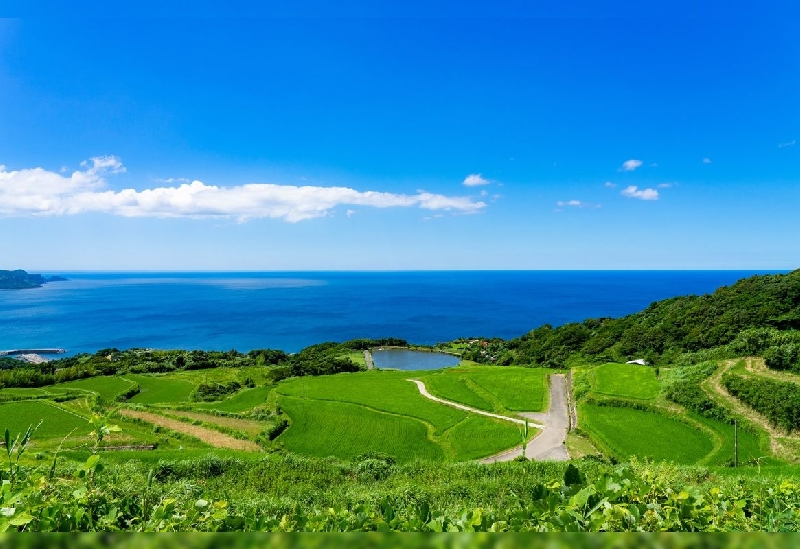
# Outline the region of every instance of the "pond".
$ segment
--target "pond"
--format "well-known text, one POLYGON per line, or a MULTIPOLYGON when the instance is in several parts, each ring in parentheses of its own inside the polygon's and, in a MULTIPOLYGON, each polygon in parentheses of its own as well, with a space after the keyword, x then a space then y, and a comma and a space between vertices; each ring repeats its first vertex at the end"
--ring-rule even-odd
POLYGON ((434 352, 416 351, 401 349, 377 349, 372 351, 373 361, 376 367, 381 368, 405 370, 432 370, 455 366, 461 361, 459 357, 443 353, 434 352))

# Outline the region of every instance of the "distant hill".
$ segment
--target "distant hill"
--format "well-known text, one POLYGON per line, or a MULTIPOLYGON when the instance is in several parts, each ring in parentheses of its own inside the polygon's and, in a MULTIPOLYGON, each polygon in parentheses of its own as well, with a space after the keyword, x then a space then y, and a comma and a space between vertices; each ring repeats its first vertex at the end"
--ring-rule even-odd
POLYGON ((730 286, 721 287, 711 294, 683 296, 655 302, 644 310, 621 318, 598 318, 556 327, 545 325, 510 341, 492 340, 481 348, 472 344, 464 354, 466 358, 485 363, 506 364, 520 364, 529 363, 550 366, 562 366, 572 355, 595 361, 618 361, 643 357, 650 363, 669 362, 683 352, 694 352, 730 344, 744 329, 767 328, 778 331, 800 329, 800 269, 782 275, 761 275, 743 279, 730 286))
POLYGON ((46 277, 39 274, 30 274, 23 270, 0 270, 0 289, 22 289, 37 288, 49 282, 62 281, 67 279, 58 276, 46 277))

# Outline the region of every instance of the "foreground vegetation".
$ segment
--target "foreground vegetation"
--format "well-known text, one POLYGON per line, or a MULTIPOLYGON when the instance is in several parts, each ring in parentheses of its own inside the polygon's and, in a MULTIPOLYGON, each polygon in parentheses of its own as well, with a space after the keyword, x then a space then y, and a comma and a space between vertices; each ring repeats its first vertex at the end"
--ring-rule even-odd
MULTIPOLYGON (((626 466, 612 466, 596 460, 583 460, 574 464, 519 462, 483 466, 475 464, 436 464, 420 461, 401 466, 382 454, 366 454, 347 461, 274 454, 254 459, 208 455, 191 459, 161 460, 154 464, 135 460, 108 462, 98 454, 87 453, 80 462, 48 459, 39 466, 19 465, 19 456, 26 451, 27 436, 16 442, 7 437, 8 463, 0 496, 4 512, 0 519, 0 530, 49 531, 131 530, 136 531, 364 531, 665 531, 796 531, 800 525, 800 485, 796 481, 797 470, 788 468, 734 479, 705 470, 635 461, 626 466)), ((80 458, 79 453, 63 457, 80 458)))

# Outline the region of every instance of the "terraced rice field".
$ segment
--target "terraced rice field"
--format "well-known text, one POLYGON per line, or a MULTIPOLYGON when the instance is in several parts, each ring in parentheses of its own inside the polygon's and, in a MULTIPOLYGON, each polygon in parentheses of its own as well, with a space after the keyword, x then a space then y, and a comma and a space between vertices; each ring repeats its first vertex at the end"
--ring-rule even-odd
POLYGON ((670 461, 681 464, 695 464, 710 454, 713 449, 713 444, 711 436, 677 419, 662 414, 625 407, 598 406, 590 404, 582 404, 579 411, 583 427, 603 446, 617 457, 626 460, 631 456, 652 459, 658 461, 670 461))
POLYGON ((264 404, 270 392, 274 387, 259 387, 241 390, 234 395, 224 400, 216 402, 208 402, 196 403, 194 407, 201 410, 216 410, 234 413, 241 413, 249 411, 264 404))
POLYGON ((57 393, 71 391, 83 391, 89 393, 96 394, 108 400, 112 400, 121 394, 123 394, 133 387, 134 383, 117 376, 99 376, 70 382, 57 384, 47 387, 48 391, 52 393, 57 393))
MULTIPOLYGON (((708 465, 729 465, 733 463, 734 449, 734 425, 706 418, 696 414, 690 414, 690 418, 714 431, 718 438, 719 447, 702 462, 708 465)), ((752 464, 758 459, 769 455, 769 452, 761 448, 759 435, 739 427, 738 434, 738 455, 740 464, 752 464)), ((762 460, 762 464, 778 462, 770 457, 768 460, 762 460)))
POLYGON ((256 436, 265 428, 265 424, 257 421, 216 415, 204 413, 187 411, 169 410, 168 415, 200 421, 209 424, 236 430, 251 436, 256 436))
POLYGON ((124 416, 137 419, 194 437, 205 443, 217 448, 226 448, 236 450, 260 452, 260 447, 255 443, 249 440, 238 439, 226 434, 207 428, 186 423, 177 419, 169 418, 158 414, 137 410, 123 409, 118 412, 124 416))
POLYGON ((289 380, 278 385, 276 389, 281 396, 279 403, 293 421, 290 427, 279 439, 289 450, 316 455, 350 458, 369 449, 387 453, 402 461, 413 459, 449 459, 462 460, 480 458, 506 449, 520 442, 519 428, 510 423, 472 414, 434 402, 422 396, 415 385, 407 380, 409 372, 372 371, 360 373, 289 380))
POLYGON ((277 439, 290 450, 303 454, 323 457, 334 456, 343 459, 350 459, 360 454, 370 451, 385 453, 404 463, 416 459, 442 461, 445 457, 443 449, 428 438, 428 431, 424 423, 407 417, 384 413, 346 402, 311 400, 300 397, 285 397, 281 399, 282 407, 292 419, 292 426, 277 439))
POLYGON ((276 389, 280 395, 303 397, 320 401, 333 401, 357 404, 377 411, 391 413, 417 419, 432 425, 435 434, 440 434, 466 417, 467 413, 432 402, 421 395, 414 384, 406 380, 409 376, 409 372, 383 371, 341 374, 331 376, 309 377, 289 380, 278 385, 276 389))
POLYGON ((35 426, 41 422, 35 434, 36 440, 58 437, 64 437, 74 429, 74 435, 86 435, 93 429, 87 419, 69 412, 57 404, 42 400, 20 401, 0 404, 0 434, 7 428, 13 438, 18 433, 23 433, 30 426, 35 426))
POLYGON ((195 388, 193 384, 187 381, 173 377, 165 376, 139 375, 130 374, 124 376, 124 379, 130 380, 139 384, 140 388, 140 392, 128 401, 132 403, 145 404, 177 403, 188 401, 190 395, 195 388))
POLYGON ((660 385, 653 368, 645 366, 622 364, 604 364, 593 369, 594 384, 593 392, 626 398, 632 398, 644 400, 651 400, 656 398, 660 391, 660 385))
POLYGON ((547 401, 547 376, 553 372, 539 368, 462 366, 427 375, 417 376, 425 382, 431 393, 442 398, 455 401, 488 411, 499 412, 504 410, 537 412, 543 410, 547 401))

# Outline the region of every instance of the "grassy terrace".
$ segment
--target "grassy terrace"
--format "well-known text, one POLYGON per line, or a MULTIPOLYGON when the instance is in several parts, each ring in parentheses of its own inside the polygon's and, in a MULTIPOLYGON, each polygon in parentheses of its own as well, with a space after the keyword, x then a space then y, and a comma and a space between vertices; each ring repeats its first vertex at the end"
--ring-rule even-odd
POLYGON ((475 415, 433 402, 421 395, 416 386, 406 380, 419 372, 375 371, 322 377, 287 380, 276 387, 280 404, 292 420, 292 426, 279 439, 290 450, 316 455, 344 457, 363 452, 357 448, 387 448, 399 459, 421 458, 466 460, 482 457, 499 452, 518 443, 520 436, 518 428, 508 422, 475 415))

